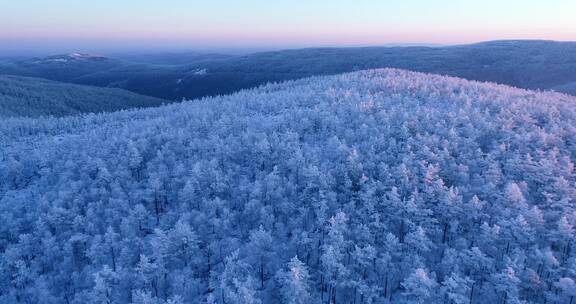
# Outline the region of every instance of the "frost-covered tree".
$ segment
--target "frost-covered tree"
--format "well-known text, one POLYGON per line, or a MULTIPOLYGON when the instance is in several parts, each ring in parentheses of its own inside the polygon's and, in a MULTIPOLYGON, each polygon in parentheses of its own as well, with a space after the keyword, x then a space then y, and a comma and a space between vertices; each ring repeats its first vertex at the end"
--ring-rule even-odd
POLYGON ((281 270, 276 274, 276 278, 280 287, 280 291, 283 299, 283 303, 292 304, 301 304, 310 303, 311 299, 309 288, 310 275, 307 266, 300 261, 297 257, 293 257, 288 264, 286 270, 281 270))
POLYGON ((437 286, 435 279, 430 277, 429 273, 426 269, 418 268, 413 271, 402 283, 402 285, 405 290, 403 294, 407 299, 407 303, 424 303, 433 302, 436 295, 434 290, 437 286))
POLYGON ((419 303, 569 303, 574 295, 572 282, 576 277, 574 242, 576 178, 573 161, 576 138, 576 99, 552 92, 534 92, 452 78, 394 70, 382 70, 313 78, 267 86, 230 95, 173 104, 157 108, 58 118, 0 118, 0 221, 0 303, 276 303, 419 303))

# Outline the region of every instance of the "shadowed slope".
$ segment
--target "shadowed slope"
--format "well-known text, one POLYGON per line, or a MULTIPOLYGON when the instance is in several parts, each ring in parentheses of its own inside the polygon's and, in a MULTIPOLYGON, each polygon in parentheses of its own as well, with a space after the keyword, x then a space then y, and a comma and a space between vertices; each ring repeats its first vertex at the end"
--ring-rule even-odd
POLYGON ((43 79, 0 75, 0 116, 25 116, 29 117, 46 116, 63 116, 91 112, 109 112, 123 109, 156 106, 161 105, 165 100, 142 95, 119 89, 103 88, 55 82, 43 79))

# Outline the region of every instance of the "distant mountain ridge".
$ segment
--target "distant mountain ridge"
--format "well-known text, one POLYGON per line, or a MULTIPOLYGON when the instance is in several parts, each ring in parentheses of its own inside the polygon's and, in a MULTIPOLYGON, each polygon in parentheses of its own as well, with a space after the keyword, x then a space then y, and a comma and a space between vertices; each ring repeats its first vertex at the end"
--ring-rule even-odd
MULTIPOLYGON (((375 68, 395 68, 460 77, 464 79, 494 82, 534 90, 557 90, 567 93, 574 93, 573 86, 566 85, 576 82, 576 43, 532 40, 503 40, 466 45, 429 47, 423 46, 335 48, 314 48, 264 52, 241 56, 200 55, 195 53, 146 55, 104 60, 70 60, 63 64, 52 62, 44 64, 32 64, 30 60, 0 64, 0 73, 47 78, 53 80, 107 87, 116 87, 146 95, 168 99, 173 101, 226 94, 272 82, 296 79, 318 75, 329 75, 375 68)), ((59 57, 55 60, 64 60, 59 57)))
POLYGON ((13 76, 0 75, 0 117, 17 117, 62 116, 94 112, 109 112, 124 109, 157 106, 168 101, 148 96, 139 95, 135 93, 119 89, 88 86, 56 82, 44 79, 13 76))
POLYGON ((0 74, 30 77, 43 78, 56 81, 75 83, 75 79, 84 75, 90 74, 112 69, 120 65, 125 64, 120 61, 102 56, 77 53, 67 54, 33 58, 24 60, 16 60, 8 62, 0 63, 0 74))
POLYGON ((188 52, 162 52, 160 53, 141 53, 113 54, 109 57, 122 60, 128 62, 149 64, 168 65, 184 65, 202 61, 217 60, 228 59, 236 56, 216 53, 188 52))
POLYGON ((41 64, 42 63, 58 62, 63 63, 73 61, 78 61, 82 60, 89 61, 100 61, 109 60, 109 58, 102 56, 98 55, 94 55, 82 53, 69 53, 71 54, 50 56, 42 58, 38 58, 32 59, 32 62, 41 64))

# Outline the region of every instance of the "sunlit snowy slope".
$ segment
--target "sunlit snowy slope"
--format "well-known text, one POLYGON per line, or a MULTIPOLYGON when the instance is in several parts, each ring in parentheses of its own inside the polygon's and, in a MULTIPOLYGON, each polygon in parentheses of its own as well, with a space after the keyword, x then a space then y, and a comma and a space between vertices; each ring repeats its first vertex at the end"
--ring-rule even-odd
POLYGON ((396 70, 375 70, 268 85, 227 96, 192 101, 155 108, 66 118, 0 120, 0 234, 0 303, 465 303, 569 303, 576 292, 576 256, 573 249, 575 214, 576 98, 556 93, 539 93, 498 85, 396 70))

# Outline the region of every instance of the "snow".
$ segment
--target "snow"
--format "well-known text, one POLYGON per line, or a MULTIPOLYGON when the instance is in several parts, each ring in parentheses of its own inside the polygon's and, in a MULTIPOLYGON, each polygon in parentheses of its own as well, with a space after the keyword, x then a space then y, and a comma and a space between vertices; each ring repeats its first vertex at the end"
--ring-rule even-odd
POLYGON ((49 296, 53 303, 124 303, 133 302, 164 303, 176 298, 182 303, 475 303, 567 303, 576 295, 574 238, 576 178, 574 171, 576 98, 562 94, 529 91, 447 77, 387 69, 305 79, 268 85, 227 96, 200 99, 156 108, 72 117, 0 120, 0 141, 4 143, 0 161, 0 243, 1 303, 40 302, 38 295, 49 296))
POLYGON ((33 61, 33 63, 38 64, 53 62, 58 63, 64 63, 69 62, 69 59, 65 58, 48 58, 46 59, 45 59, 33 61))
POLYGON ((201 76, 202 75, 206 75, 207 73, 207 69, 205 68, 201 68, 203 69, 198 69, 193 71, 193 75, 201 76))
POLYGON ((77 59, 97 59, 104 58, 104 57, 96 55, 87 54, 81 53, 72 53, 68 55, 70 58, 77 59))
POLYGON ((34 61, 32 62, 36 64, 51 63, 67 63, 72 61, 83 60, 104 59, 105 57, 94 55, 79 53, 71 53, 67 55, 52 56, 40 59, 34 61))

